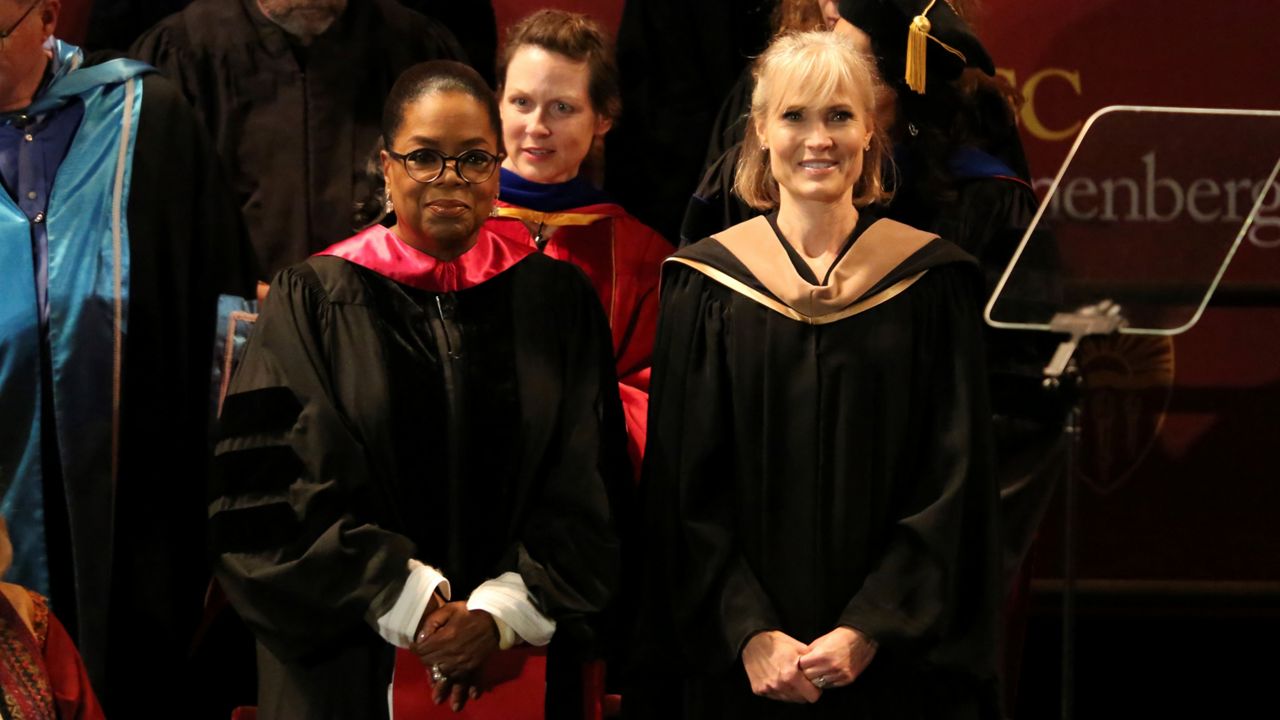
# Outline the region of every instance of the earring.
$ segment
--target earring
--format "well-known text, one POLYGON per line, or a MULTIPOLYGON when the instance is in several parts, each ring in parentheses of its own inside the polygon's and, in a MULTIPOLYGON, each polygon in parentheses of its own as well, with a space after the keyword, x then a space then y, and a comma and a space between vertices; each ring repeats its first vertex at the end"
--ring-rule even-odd
POLYGON ((760 150, 763 152, 768 152, 768 146, 764 144, 760 145, 760 150))
POLYGON ((868 152, 871 148, 871 143, 869 140, 864 147, 864 152, 868 152))
POLYGON ((394 210, 392 198, 388 195, 385 200, 384 205, 384 212, 387 214, 391 214, 394 210))

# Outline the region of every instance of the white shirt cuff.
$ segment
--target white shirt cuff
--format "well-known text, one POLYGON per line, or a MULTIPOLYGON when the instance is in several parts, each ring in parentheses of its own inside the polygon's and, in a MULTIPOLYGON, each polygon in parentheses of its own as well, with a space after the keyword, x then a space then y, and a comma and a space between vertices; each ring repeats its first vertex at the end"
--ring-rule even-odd
POLYGON ((473 591, 467 602, 467 610, 483 610, 511 628, 525 643, 535 646, 545 646, 550 642, 556 627, 555 621, 542 614, 534 605, 522 577, 516 572, 507 572, 496 578, 483 582, 473 591))
POLYGON ((447 600, 452 596, 449 582, 439 571, 414 559, 408 561, 409 575, 399 596, 392 608, 385 614, 376 618, 374 624, 380 636, 390 643, 401 648, 410 648, 424 612, 433 594, 438 591, 447 600))

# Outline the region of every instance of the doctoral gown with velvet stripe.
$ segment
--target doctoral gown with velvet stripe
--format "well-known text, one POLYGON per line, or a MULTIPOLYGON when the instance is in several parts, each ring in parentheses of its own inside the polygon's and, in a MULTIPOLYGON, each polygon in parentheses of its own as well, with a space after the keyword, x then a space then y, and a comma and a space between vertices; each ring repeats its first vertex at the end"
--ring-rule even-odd
MULTIPOLYGON (((509 246, 486 230, 477 246, 453 263, 436 263, 377 226, 277 276, 226 400, 215 465, 217 486, 210 510, 218 576, 233 604, 259 638, 260 718, 385 718, 393 647, 377 635, 370 622, 390 610, 404 585, 411 556, 440 569, 451 581, 454 599, 465 599, 480 582, 511 570, 521 574, 537 607, 558 622, 552 657, 609 601, 619 578, 619 550, 609 493, 631 485, 607 326, 589 282, 573 266, 509 246)), ((559 674, 553 659, 549 704, 567 696, 577 712, 582 705, 571 691, 577 672, 559 674)))
MULTIPOLYGON (((870 307, 833 321, 796 320, 777 308, 787 304, 715 237, 683 249, 664 266, 660 321, 654 356, 649 441, 642 484, 645 586, 663 590, 644 595, 635 671, 624 704, 630 717, 839 718, 998 718, 994 674, 995 620, 999 603, 999 572, 985 387, 974 286, 979 280, 972 259, 942 239, 927 241, 856 298, 870 307), (856 628, 879 642, 879 651, 863 675, 847 688, 827 690, 815 705, 793 705, 753 696, 739 653, 754 633, 778 629, 807 644, 841 624, 856 628)), ((769 241, 783 244, 787 269, 817 287, 819 281, 775 231, 769 241)), ((872 219, 864 214, 850 242, 856 248, 872 219)))

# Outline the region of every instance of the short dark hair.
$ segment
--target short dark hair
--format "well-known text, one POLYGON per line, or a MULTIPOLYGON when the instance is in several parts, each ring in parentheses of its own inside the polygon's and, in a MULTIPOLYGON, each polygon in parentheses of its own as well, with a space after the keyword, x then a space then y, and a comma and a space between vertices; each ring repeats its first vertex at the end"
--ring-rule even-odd
POLYGON ((395 82, 384 103, 381 130, 386 148, 392 148, 392 139, 403 124, 405 107, 425 95, 444 92, 459 92, 474 98, 485 108, 500 151, 502 150, 502 128, 497 99, 493 91, 479 73, 467 65, 452 60, 435 60, 414 65, 404 71, 395 82))
POLYGON ((576 62, 586 62, 589 74, 588 87, 589 96, 594 112, 616 121, 621 111, 619 74, 611 41, 598 24, 586 15, 553 9, 542 9, 526 17, 511 27, 498 59, 497 75, 499 91, 504 87, 507 69, 516 51, 522 46, 531 45, 562 55, 576 62))

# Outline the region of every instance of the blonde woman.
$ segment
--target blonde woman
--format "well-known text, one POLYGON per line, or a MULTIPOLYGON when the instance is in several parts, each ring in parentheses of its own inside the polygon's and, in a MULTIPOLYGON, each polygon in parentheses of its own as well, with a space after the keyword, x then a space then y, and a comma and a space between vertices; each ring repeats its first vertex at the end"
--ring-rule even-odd
POLYGON ((668 716, 674 683, 683 717, 998 718, 993 651, 999 584, 986 398, 975 299, 979 277, 973 259, 940 238, 876 215, 886 140, 874 121, 873 70, 847 37, 813 31, 778 38, 757 62, 748 138, 737 169, 737 192, 766 214, 683 249, 664 265, 644 482, 647 542, 645 587, 663 589, 647 593, 636 685, 626 700, 635 716, 668 716))

